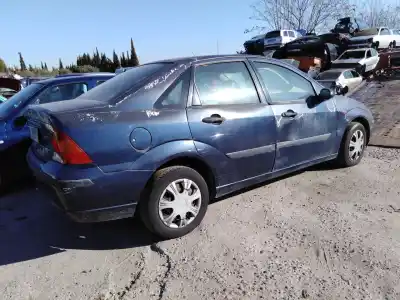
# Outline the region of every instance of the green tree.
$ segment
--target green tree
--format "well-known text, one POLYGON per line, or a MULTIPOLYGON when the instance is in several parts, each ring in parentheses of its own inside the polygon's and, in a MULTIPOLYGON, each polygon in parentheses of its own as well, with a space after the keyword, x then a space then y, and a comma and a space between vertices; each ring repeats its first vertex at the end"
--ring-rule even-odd
POLYGON ((5 72, 7 69, 7 67, 3 59, 0 58, 0 72, 5 72))
POLYGON ((26 71, 27 69, 26 65, 22 56, 21 52, 18 52, 19 56, 20 63, 20 67, 21 71, 26 71))
POLYGON ((62 62, 60 57, 59 62, 59 67, 60 71, 62 69, 64 69, 63 63, 62 62))
POLYGON ((125 55, 125 54, 126 53, 122 52, 120 60, 121 64, 122 67, 126 67, 127 65, 127 61, 125 55))
POLYGON ((72 73, 72 71, 68 69, 66 69, 62 68, 58 70, 58 73, 61 74, 67 74, 72 73))
POLYGON ((44 68, 47 72, 48 70, 47 63, 44 63, 44 68))
POLYGON ((138 66, 139 64, 139 60, 137 56, 135 48, 133 42, 132 37, 131 40, 131 49, 130 62, 130 66, 138 66))
POLYGON ((30 63, 29 66, 29 70, 30 72, 34 72, 34 69, 32 65, 30 63))
POLYGON ((113 68, 116 69, 120 67, 121 66, 118 56, 115 51, 114 49, 113 51, 113 68))
POLYGON ((101 59, 99 52, 97 47, 96 46, 96 50, 93 56, 93 59, 91 65, 96 67, 98 68, 100 67, 101 59))

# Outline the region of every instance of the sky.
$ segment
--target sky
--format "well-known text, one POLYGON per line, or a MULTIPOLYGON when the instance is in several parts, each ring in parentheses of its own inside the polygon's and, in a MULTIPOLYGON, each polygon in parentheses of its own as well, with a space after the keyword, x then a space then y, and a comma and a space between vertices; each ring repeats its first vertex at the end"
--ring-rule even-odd
POLYGON ((40 62, 46 62, 48 66, 58 66, 59 57, 64 64, 75 63, 76 56, 85 52, 91 53, 97 48, 111 58, 113 49, 119 54, 130 49, 130 41, 132 37, 140 62, 144 63, 160 59, 185 56, 212 54, 230 54, 242 49, 245 40, 256 34, 244 34, 245 30, 257 24, 248 18, 253 14, 250 6, 255 0, 111 0, 72 0, 66 1, 56 0, 15 1, 4 0, 1 6, 3 27, 1 34, 3 42, 0 51, 0 57, 10 66, 19 65, 18 52, 21 52, 26 64, 41 66, 40 62))

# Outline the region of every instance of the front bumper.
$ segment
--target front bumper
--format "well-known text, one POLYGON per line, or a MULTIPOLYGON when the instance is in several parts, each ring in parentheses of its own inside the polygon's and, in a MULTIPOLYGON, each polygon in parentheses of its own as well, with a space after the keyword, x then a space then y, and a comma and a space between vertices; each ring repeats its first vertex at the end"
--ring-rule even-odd
POLYGON ((53 202, 56 206, 65 212, 74 220, 78 222, 99 222, 132 217, 134 213, 142 192, 148 180, 152 176, 152 171, 125 171, 109 173, 104 173, 97 167, 85 168, 81 168, 74 166, 65 166, 53 161, 49 162, 44 162, 37 158, 30 148, 27 155, 27 162, 38 182, 38 186, 53 202))

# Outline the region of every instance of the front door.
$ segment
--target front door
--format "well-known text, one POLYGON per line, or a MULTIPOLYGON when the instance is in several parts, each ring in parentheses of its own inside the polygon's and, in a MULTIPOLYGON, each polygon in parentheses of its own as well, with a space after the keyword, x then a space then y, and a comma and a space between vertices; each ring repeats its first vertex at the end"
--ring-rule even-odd
POLYGON ((328 100, 315 105, 316 94, 315 90, 311 82, 304 76, 286 67, 280 65, 258 61, 254 61, 254 66, 260 78, 269 97, 276 120, 278 137, 277 140, 277 153, 274 167, 274 171, 281 170, 310 162, 322 158, 327 157, 337 152, 337 135, 336 130, 337 126, 335 106, 333 100, 328 100))
POLYGON ((219 176, 218 185, 224 185, 267 173, 272 170, 275 157, 276 127, 273 113, 271 107, 260 99, 261 86, 253 81, 247 59, 224 62, 202 64, 194 67, 194 93, 192 105, 188 107, 187 113, 190 129, 198 152, 208 161, 217 167, 219 176))

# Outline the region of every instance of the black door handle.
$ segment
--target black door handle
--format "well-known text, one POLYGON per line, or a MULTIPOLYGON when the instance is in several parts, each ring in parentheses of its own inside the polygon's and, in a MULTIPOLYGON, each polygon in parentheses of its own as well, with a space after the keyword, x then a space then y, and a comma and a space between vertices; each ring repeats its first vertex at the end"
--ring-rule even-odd
POLYGON ((225 120, 224 118, 217 114, 214 114, 209 117, 206 117, 202 119, 202 122, 206 123, 219 125, 220 124, 225 120))
POLYGON ((292 118, 296 116, 298 114, 292 110, 288 110, 280 115, 283 117, 287 117, 292 118))

